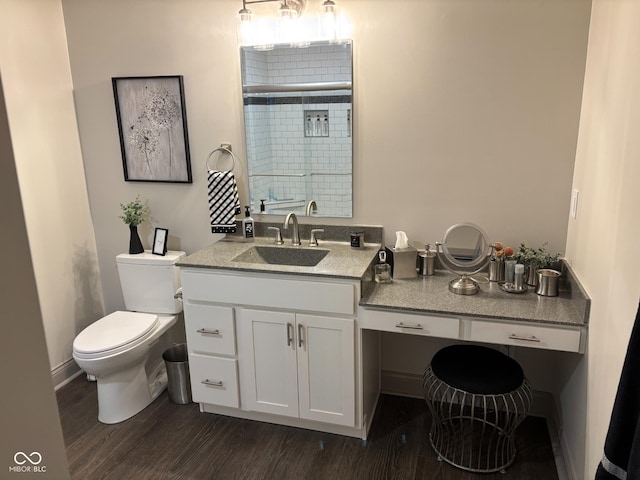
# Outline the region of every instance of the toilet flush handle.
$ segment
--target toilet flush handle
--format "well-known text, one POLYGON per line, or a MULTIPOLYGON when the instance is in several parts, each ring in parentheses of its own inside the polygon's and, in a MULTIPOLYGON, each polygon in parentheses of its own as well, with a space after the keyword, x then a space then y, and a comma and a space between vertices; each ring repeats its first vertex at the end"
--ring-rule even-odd
POLYGON ((182 301, 183 297, 182 287, 180 287, 176 292, 174 295, 174 299, 176 299, 180 301, 182 301))

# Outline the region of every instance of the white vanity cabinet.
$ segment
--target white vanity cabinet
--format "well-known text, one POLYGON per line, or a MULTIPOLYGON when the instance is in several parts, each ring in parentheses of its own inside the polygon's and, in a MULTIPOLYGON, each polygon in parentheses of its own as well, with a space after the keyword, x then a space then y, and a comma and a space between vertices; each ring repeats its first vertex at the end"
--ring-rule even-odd
POLYGON ((288 312, 239 309, 238 320, 242 330, 243 346, 246 350, 244 367, 242 371, 246 406, 252 410, 354 427, 355 417, 355 323, 353 319, 335 318, 288 312))
POLYGON ((199 403, 203 411, 363 437, 358 400, 359 345, 356 314, 360 291, 360 281, 353 279, 293 275, 182 267, 181 271, 185 320, 190 367, 193 400, 199 403))

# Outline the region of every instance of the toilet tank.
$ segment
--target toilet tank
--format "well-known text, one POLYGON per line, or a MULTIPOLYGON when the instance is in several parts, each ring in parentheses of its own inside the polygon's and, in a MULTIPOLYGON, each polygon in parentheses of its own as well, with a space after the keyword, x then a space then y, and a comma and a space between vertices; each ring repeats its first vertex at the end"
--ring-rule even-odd
POLYGON ((120 279, 120 283, 124 297, 126 310, 160 314, 175 314, 182 311, 182 302, 173 297, 180 286, 179 268, 174 264, 187 255, 181 251, 168 251, 163 257, 146 251, 141 254, 121 254, 116 256, 116 263, 120 279))

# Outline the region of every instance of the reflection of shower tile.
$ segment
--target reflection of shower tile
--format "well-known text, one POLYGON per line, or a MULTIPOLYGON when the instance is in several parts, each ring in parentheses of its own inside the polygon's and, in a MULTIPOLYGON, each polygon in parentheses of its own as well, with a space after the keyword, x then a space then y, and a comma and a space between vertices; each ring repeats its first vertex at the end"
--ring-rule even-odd
MULTIPOLYGON (((276 199, 286 205, 268 205, 269 213, 285 213, 298 207, 288 202, 302 198, 313 198, 321 204, 323 212, 333 216, 351 216, 351 141, 349 128, 352 103, 352 92, 346 91, 281 92, 266 94, 248 94, 244 96, 245 116, 248 108, 261 108, 260 117, 254 117, 255 125, 247 126, 247 152, 252 164, 250 192, 253 200, 259 205, 259 198, 269 198, 268 204, 276 199), (319 136, 314 138, 305 136, 304 109, 309 110, 326 110, 330 125, 329 138, 319 136), (290 178, 271 176, 281 172, 306 175, 302 177, 290 178), (260 156, 261 162, 258 169, 252 163, 256 155, 260 156), (279 110, 277 115, 273 113, 285 105, 291 108, 279 110), (278 127, 271 123, 276 117, 278 122, 278 127), (286 130, 282 133, 276 131, 282 128, 286 130), (272 208, 284 208, 273 212, 272 208), (341 172, 335 176, 330 172, 341 172), (316 172, 320 175, 310 175, 316 172)), ((252 49, 243 49, 243 83, 250 85, 266 85, 274 83, 276 77, 284 83, 303 83, 352 81, 351 47, 338 49, 334 46, 318 46, 305 49, 276 49, 266 52, 259 52, 252 49), (317 69, 312 66, 317 61, 321 62, 317 69)), ((304 211, 304 203, 299 206, 304 211)))

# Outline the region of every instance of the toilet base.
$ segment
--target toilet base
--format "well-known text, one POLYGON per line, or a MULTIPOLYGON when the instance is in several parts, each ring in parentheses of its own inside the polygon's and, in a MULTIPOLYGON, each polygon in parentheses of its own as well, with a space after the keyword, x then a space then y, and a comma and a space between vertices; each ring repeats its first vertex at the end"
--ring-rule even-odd
POLYGON ((113 354, 89 358, 74 354, 74 358, 78 364, 87 374, 88 379, 92 377, 97 381, 98 415, 99 421, 106 424, 114 424, 127 420, 143 410, 166 389, 168 382, 166 367, 162 357, 163 351, 172 344, 177 316, 159 316, 160 322, 154 335, 142 343, 135 345, 130 349, 113 354))
POLYGON ((113 375, 102 376, 97 379, 98 412, 98 418, 100 422, 107 424, 119 423, 132 417, 144 409, 166 389, 167 383, 167 376, 164 364, 160 364, 152 375, 148 377, 144 361, 137 365, 124 371, 120 371, 113 375))

